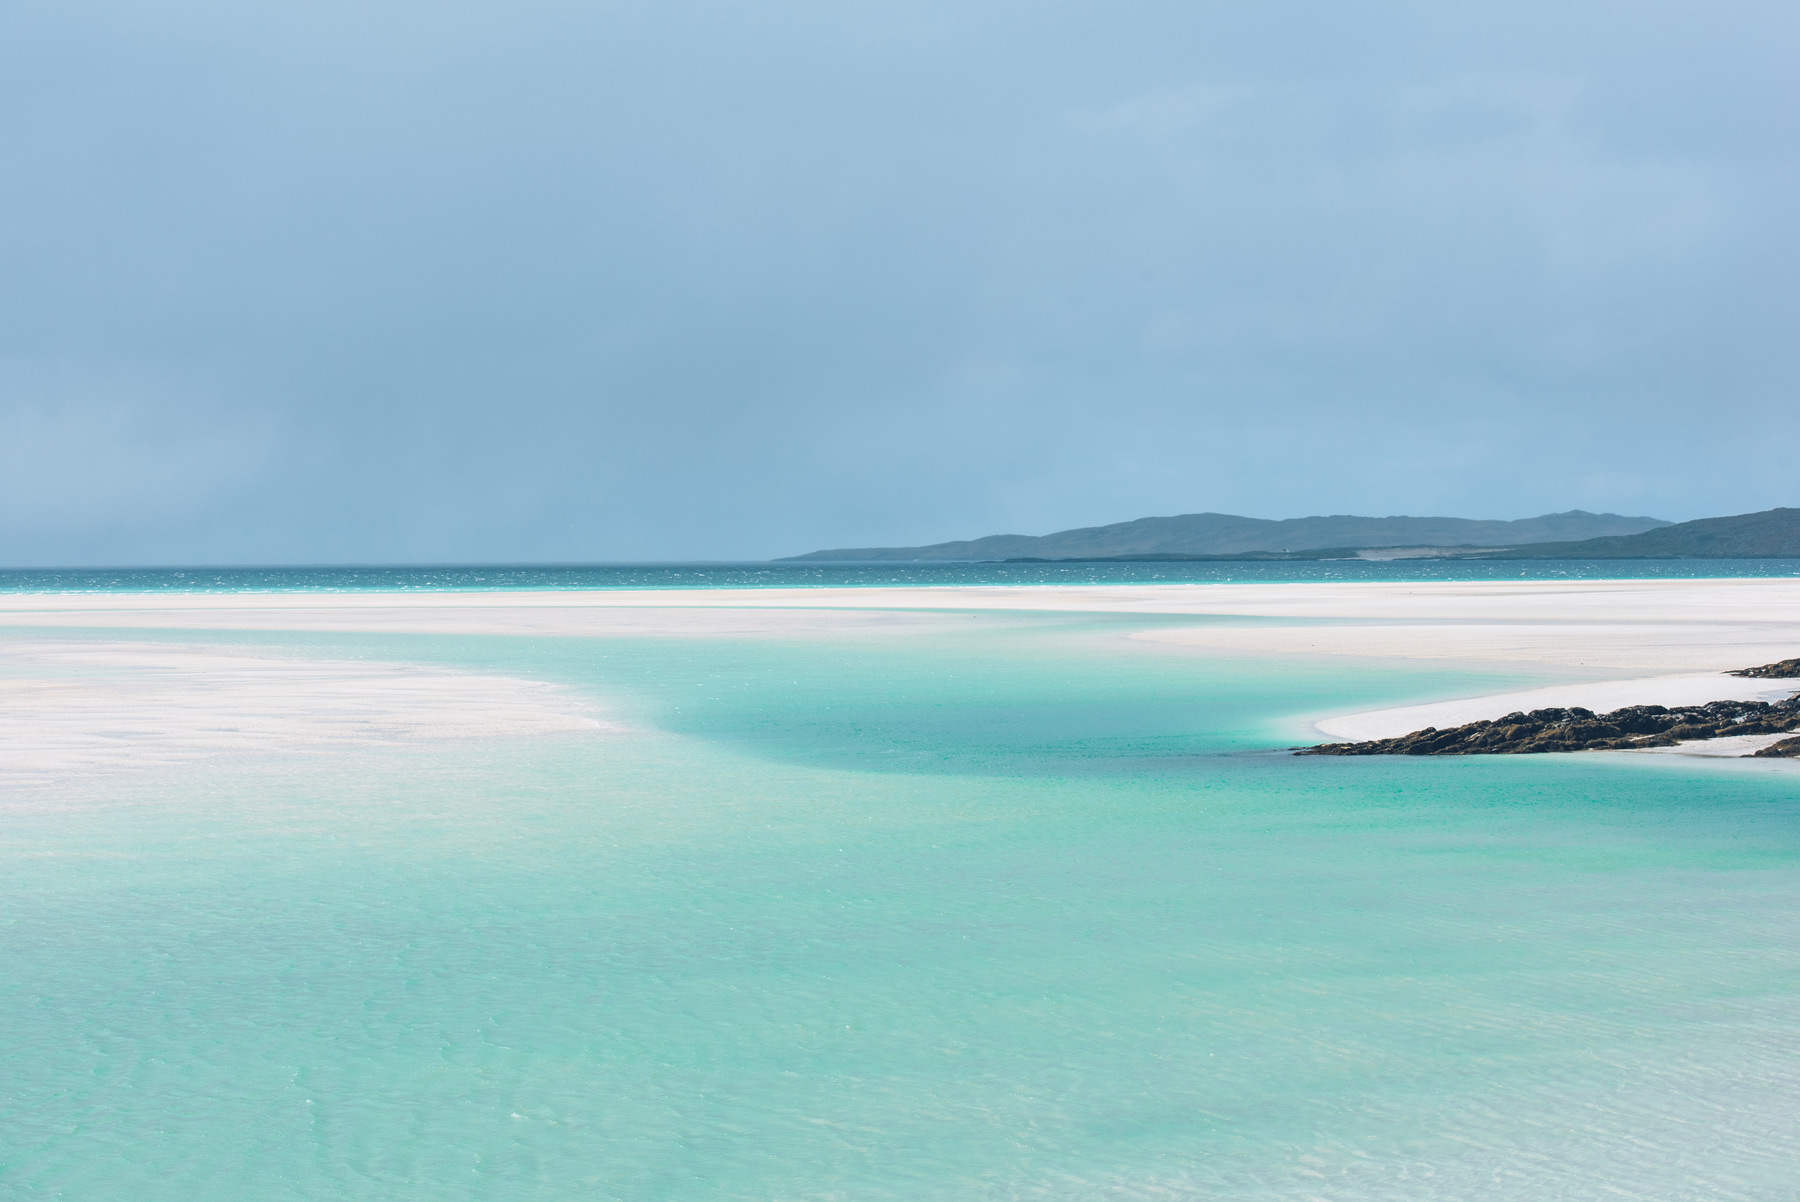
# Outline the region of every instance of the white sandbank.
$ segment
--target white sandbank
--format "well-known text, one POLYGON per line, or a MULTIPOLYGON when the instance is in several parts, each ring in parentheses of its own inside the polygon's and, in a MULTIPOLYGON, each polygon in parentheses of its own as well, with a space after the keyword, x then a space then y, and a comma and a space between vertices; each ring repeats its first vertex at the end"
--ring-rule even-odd
POLYGON ((303 630, 587 636, 624 635, 764 635, 905 632, 984 610, 1275 618, 1280 624, 1201 624, 1179 630, 1161 624, 1138 637, 1221 651, 1444 659, 1624 670, 1627 676, 1722 670, 1800 654, 1800 579, 1398 582, 1095 586, 938 587, 702 590, 70 595, 0 595, 0 627, 101 627, 114 629, 303 630))
POLYGON ((1580 705, 1600 712, 1623 705, 1787 696, 1786 682, 1728 678, 1723 671, 1800 655, 1800 579, 1416 582, 537 592, 10 594, 0 599, 0 723, 7 732, 0 773, 16 781, 129 763, 171 762, 231 749, 314 749, 354 742, 599 729, 579 703, 542 684, 392 665, 330 663, 219 649, 119 641, 128 630, 304 631, 551 636, 772 637, 894 636, 978 625, 984 612, 1043 612, 1162 616, 1127 635, 1146 651, 1418 659, 1512 665, 1547 682, 1535 690, 1321 719, 1320 729, 1338 737, 1379 737, 1549 705, 1580 705), (89 630, 81 642, 51 643, 52 631, 89 630))
POLYGON ((610 729, 583 702, 549 685, 527 680, 441 671, 414 665, 292 658, 218 647, 118 642, 57 642, 8 638, 0 647, 0 797, 27 794, 97 775, 163 767, 222 756, 316 754, 356 747, 527 735, 590 734, 610 729))

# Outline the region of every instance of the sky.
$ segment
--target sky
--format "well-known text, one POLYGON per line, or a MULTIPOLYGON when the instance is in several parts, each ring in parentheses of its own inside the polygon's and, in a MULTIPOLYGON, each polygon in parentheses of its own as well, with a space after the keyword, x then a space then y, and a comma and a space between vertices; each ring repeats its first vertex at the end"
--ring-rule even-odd
POLYGON ((1799 6, 1770 2, 1172 2, 431 0, 14 0, 0 8, 0 564, 492 562, 766 558, 824 547, 914 544, 1209 510, 1278 518, 1330 512, 1515 518, 1578 507, 1682 520, 1800 503, 1800 222, 1799 6))

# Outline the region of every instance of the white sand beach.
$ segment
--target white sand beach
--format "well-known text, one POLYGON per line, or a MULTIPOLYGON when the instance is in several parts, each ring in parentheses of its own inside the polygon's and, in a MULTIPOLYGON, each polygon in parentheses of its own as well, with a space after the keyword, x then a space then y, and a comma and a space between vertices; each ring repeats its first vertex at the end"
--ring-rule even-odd
POLYGON ((0 596, 0 627, 137 629, 282 630, 545 635, 768 635, 917 630, 919 621, 953 622, 958 613, 1020 611, 1273 618, 1281 624, 1160 627, 1136 637, 1222 651, 1442 659, 1620 670, 1623 676, 1715 671, 1792 656, 1800 646, 1800 579, 1402 582, 1252 584, 672 590, 206 594, 19 594, 0 596))
POLYGON ((601 731, 607 726, 581 702, 544 683, 391 664, 311 660, 179 640, 179 632, 306 631, 557 636, 813 637, 891 635, 958 625, 998 611, 1195 616, 1208 620, 1129 632, 1148 651, 1451 661, 1543 670, 1544 687, 1360 714, 1319 716, 1318 730, 1337 738, 1376 738, 1550 705, 1606 710, 1633 703, 1682 704, 1729 698, 1776 700, 1800 690, 1800 681, 1743 680, 1725 671, 1800 655, 1800 580, 1347 583, 650 591, 0 595, 1 783, 40 783, 80 773, 173 762, 235 751, 301 751, 377 742, 601 731), (131 642, 131 630, 156 631, 159 642, 131 642), (1230 617, 1279 619, 1255 623, 1219 622, 1230 617))

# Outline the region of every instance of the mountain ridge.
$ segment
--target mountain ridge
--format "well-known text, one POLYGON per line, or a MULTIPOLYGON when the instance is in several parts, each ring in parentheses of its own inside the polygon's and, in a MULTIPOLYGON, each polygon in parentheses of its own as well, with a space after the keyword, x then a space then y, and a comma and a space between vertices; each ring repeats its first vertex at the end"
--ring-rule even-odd
POLYGON ((1137 555, 1219 555, 1355 547, 1515 547, 1539 544, 1570 544, 1596 538, 1630 537, 1674 525, 1661 519, 1574 510, 1511 521, 1438 517, 1327 515, 1288 519, 1263 519, 1211 512, 1136 519, 1102 526, 1076 528, 1039 536, 1005 534, 912 547, 836 548, 787 557, 776 562, 984 561, 1010 559, 1128 558, 1137 555))
POLYGON ((1800 558, 1800 508, 1779 507, 1765 511, 1701 519, 1673 524, 1627 536, 1598 537, 1585 540, 1508 548, 1504 551, 1476 553, 1467 557, 1489 559, 1621 558, 1660 559, 1800 558))

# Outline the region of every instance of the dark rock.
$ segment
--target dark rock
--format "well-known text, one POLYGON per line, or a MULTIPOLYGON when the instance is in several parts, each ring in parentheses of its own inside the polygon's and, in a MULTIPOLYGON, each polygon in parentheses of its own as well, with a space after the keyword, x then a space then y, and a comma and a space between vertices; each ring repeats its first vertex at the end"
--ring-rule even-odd
MULTIPOLYGON (((1800 695, 1777 703, 1757 701, 1720 701, 1697 706, 1666 707, 1653 705, 1626 707, 1601 716, 1581 707, 1539 709, 1444 730, 1431 727, 1392 739, 1329 744, 1293 749, 1301 755, 1414 755, 1527 754, 1589 750, 1633 749, 1669 746, 1685 741, 1735 735, 1778 733, 1800 729, 1800 695)), ((1755 753, 1760 756, 1800 756, 1800 736, 1755 753)))
POLYGON ((1752 754, 1755 758, 1770 757, 1800 758, 1800 737, 1795 737, 1782 740, 1752 754))
POLYGON ((1728 673, 1733 676, 1753 678, 1793 678, 1800 677, 1800 657, 1758 667, 1749 668, 1728 673))

